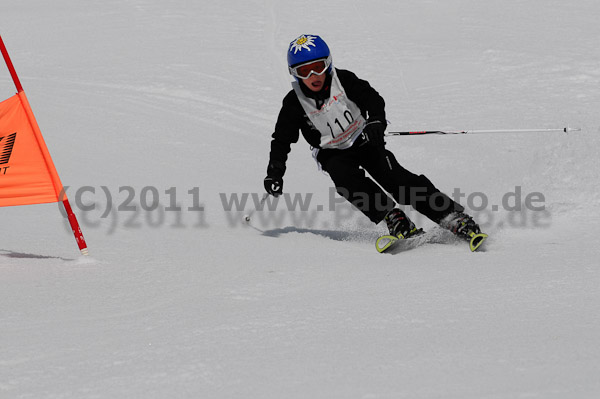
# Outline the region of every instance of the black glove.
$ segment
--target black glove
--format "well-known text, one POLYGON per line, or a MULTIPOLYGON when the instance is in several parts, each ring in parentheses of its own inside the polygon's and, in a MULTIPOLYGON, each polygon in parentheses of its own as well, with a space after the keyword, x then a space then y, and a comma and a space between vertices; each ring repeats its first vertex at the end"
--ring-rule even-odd
POLYGON ((368 121, 363 129, 362 135, 366 143, 369 145, 377 147, 385 145, 384 135, 386 124, 381 121, 377 120, 368 121))
POLYGON ((285 164, 277 161, 271 161, 267 168, 267 176, 264 180, 264 186, 267 193, 276 197, 277 197, 283 193, 283 176, 285 172, 285 164))
POLYGON ((275 197, 277 197, 283 193, 283 180, 281 177, 277 177, 267 176, 264 180, 264 186, 267 193, 275 197))

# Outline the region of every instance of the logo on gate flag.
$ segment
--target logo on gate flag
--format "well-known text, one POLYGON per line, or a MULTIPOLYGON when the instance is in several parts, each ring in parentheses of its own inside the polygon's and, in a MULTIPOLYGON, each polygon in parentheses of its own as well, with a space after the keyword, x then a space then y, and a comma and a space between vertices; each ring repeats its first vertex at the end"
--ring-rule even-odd
POLYGON ((6 136, 0 137, 0 164, 6 164, 9 160, 12 153, 13 148, 15 141, 17 133, 16 132, 6 136))

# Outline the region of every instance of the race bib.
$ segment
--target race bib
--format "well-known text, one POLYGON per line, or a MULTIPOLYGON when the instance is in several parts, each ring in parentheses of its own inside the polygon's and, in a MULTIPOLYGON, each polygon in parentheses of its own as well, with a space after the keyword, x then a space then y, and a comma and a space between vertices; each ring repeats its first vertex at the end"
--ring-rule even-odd
POLYGON ((320 109, 316 109, 315 100, 308 97, 302 92, 298 82, 293 82, 292 85, 301 104, 309 119, 317 130, 321 133, 320 146, 322 148, 345 149, 351 147, 357 137, 361 134, 366 122, 360 111, 359 107, 352 101, 347 96, 337 76, 335 70, 333 70, 330 97, 323 105, 320 109))

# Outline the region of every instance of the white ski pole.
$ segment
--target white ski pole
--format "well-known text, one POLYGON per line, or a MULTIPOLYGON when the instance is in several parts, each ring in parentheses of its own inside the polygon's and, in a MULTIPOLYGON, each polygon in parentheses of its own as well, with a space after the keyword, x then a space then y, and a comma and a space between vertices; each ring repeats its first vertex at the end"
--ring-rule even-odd
POLYGON ((508 133, 519 133, 542 132, 561 132, 568 133, 582 130, 579 128, 566 127, 564 128, 558 128, 526 129, 508 129, 486 130, 472 130, 454 131, 450 130, 446 131, 441 130, 425 131, 397 131, 387 132, 385 136, 412 136, 430 134, 463 134, 508 133))
POLYGON ((262 207, 267 199, 269 195, 268 193, 265 193, 262 198, 258 206, 256 207, 247 214, 244 215, 243 219, 246 224, 249 224, 251 220, 252 215, 255 213, 258 207, 262 207))

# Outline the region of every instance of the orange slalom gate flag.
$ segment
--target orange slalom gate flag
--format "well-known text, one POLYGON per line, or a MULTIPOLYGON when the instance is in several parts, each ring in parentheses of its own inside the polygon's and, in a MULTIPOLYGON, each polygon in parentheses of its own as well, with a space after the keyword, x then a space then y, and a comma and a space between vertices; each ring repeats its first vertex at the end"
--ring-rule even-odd
POLYGON ((22 91, 12 97, 0 103, 0 206, 13 206, 57 202, 65 198, 60 198, 63 188, 47 148, 36 123, 24 92, 22 91))
POLYGON ((11 206, 58 202, 62 202, 75 239, 82 254, 88 255, 87 246, 76 217, 65 194, 59 177, 21 84, 3 41, 0 35, 0 50, 17 90, 17 94, 0 103, 0 206, 11 206))

